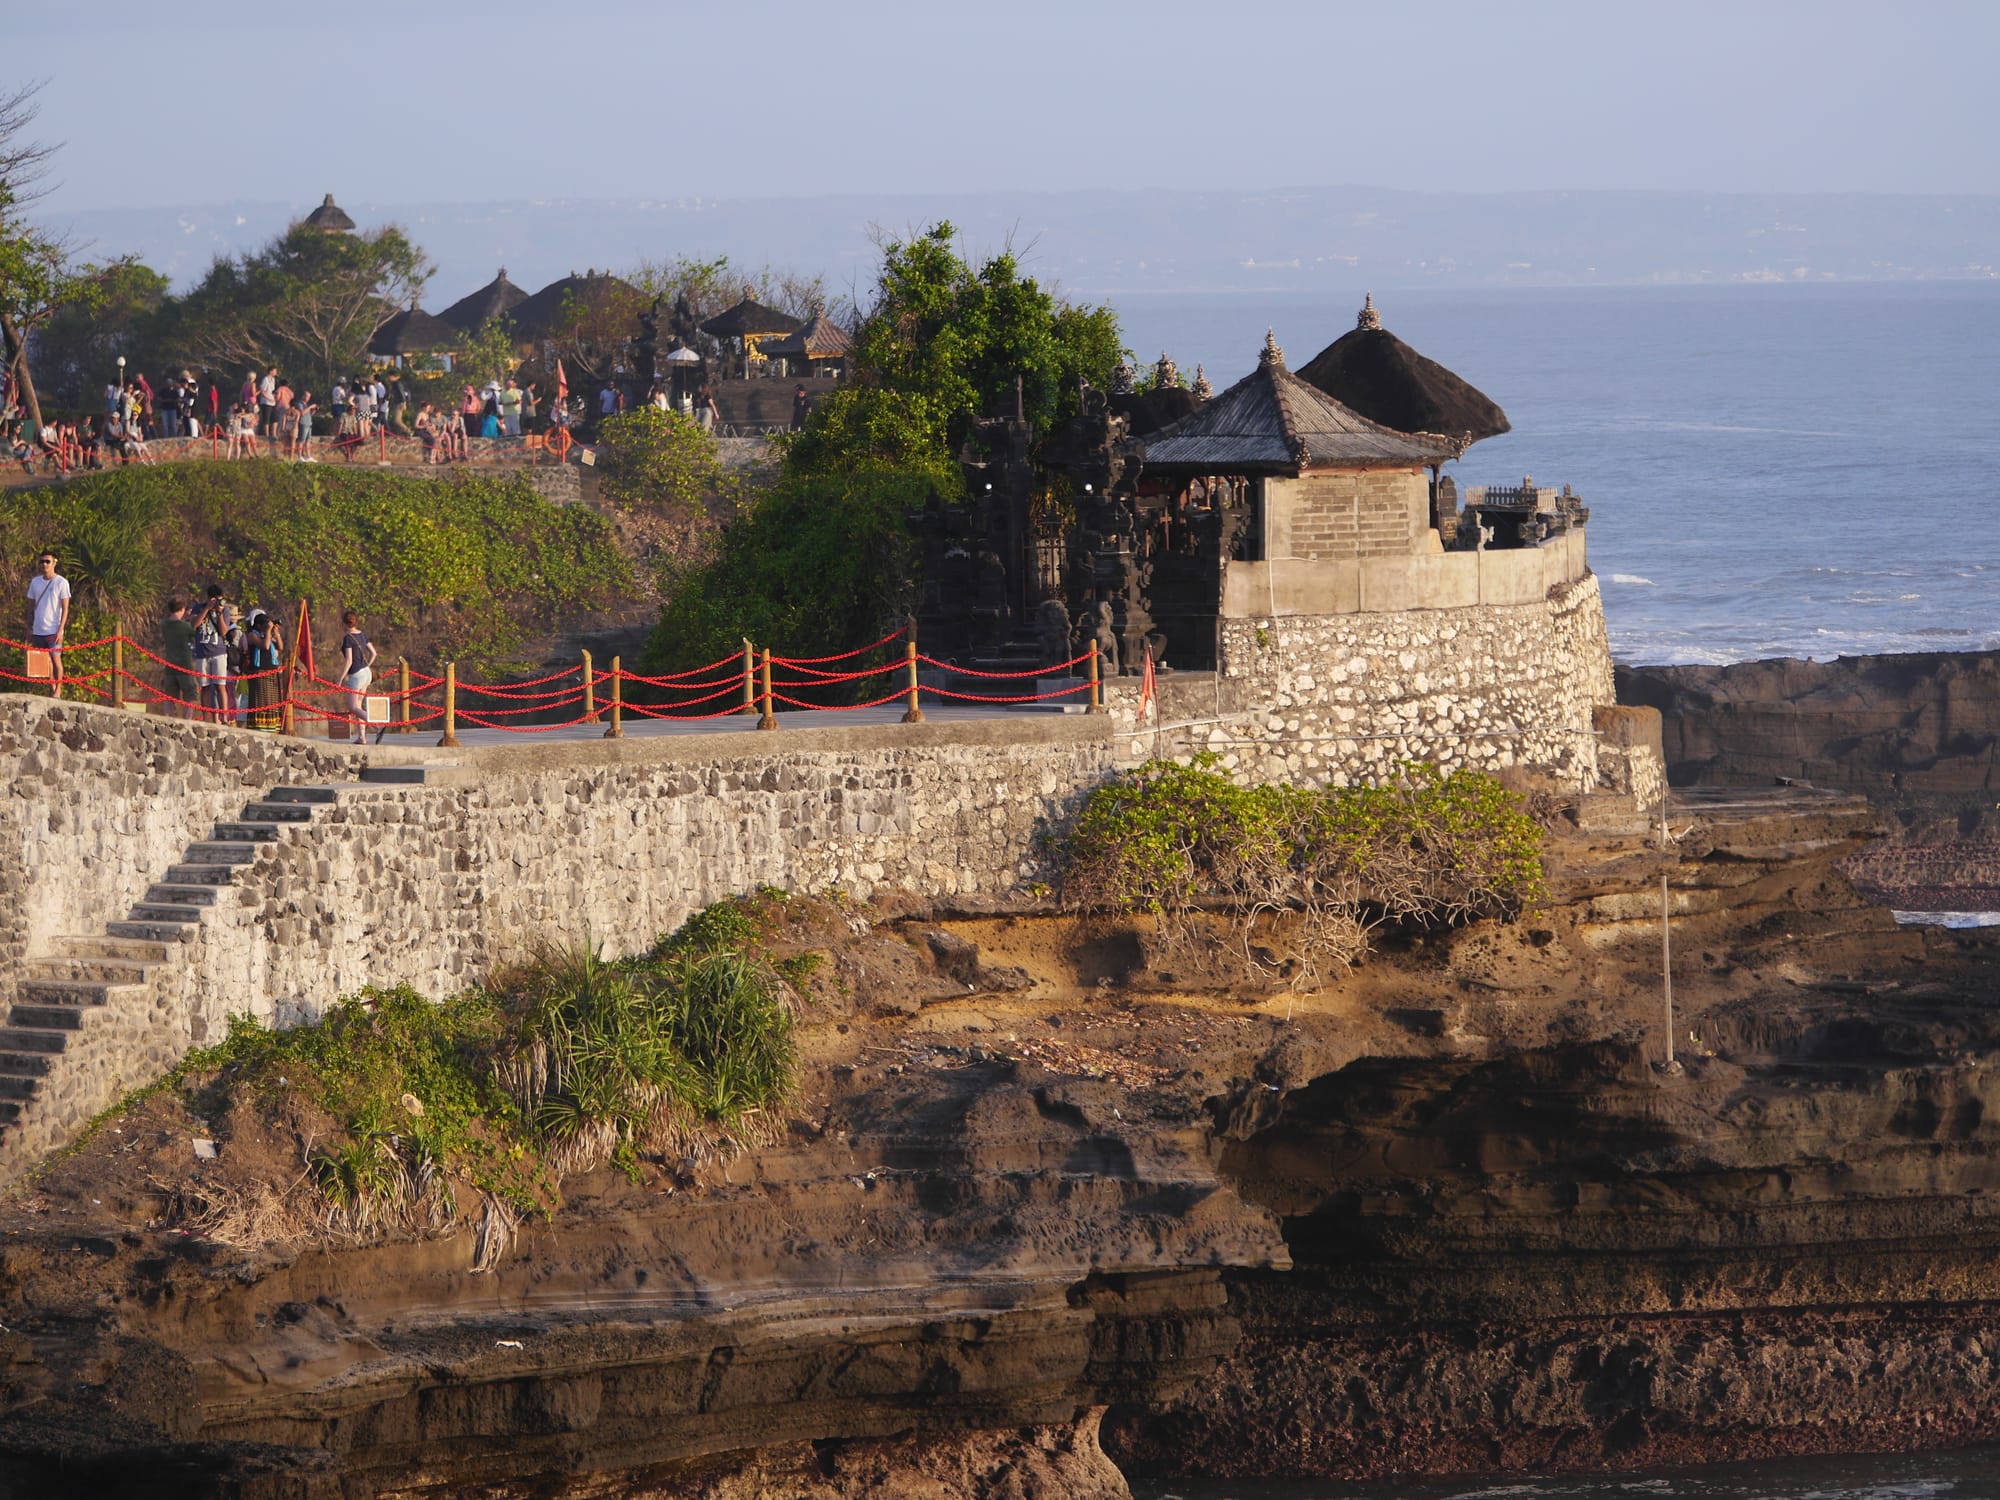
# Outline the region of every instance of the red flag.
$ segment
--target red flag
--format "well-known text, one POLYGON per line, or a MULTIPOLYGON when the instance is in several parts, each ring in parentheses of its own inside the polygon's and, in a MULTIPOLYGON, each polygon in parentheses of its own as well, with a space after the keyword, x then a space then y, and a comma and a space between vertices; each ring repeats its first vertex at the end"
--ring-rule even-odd
POLYGON ((565 410, 568 392, 566 377, 561 360, 558 358, 555 365, 555 375, 556 383, 555 402, 558 411, 565 410))
POLYGON ((1145 648, 1140 700, 1138 706, 1138 716, 1142 720, 1148 707, 1155 699, 1155 673, 1153 656, 1149 642, 1145 648))

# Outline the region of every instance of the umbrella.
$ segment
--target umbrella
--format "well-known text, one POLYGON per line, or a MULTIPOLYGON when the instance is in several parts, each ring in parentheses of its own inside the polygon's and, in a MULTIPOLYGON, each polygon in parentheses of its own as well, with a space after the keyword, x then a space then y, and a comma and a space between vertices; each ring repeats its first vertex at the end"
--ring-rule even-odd
POLYGON ((671 351, 665 357, 665 363, 676 365, 688 365, 700 363, 700 356, 692 349, 682 346, 671 351))

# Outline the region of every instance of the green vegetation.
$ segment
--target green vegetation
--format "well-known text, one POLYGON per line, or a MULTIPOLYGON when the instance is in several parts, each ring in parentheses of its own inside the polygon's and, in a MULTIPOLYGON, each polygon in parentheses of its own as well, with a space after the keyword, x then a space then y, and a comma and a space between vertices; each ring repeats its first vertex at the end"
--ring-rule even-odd
POLYGON ((1516 798, 1489 776, 1463 769, 1447 773, 1430 764, 1405 765, 1387 785, 1316 790, 1285 786, 1240 786, 1220 771, 1215 756, 1203 754, 1190 765, 1154 761, 1093 791, 1057 847, 1063 903, 1082 912, 1149 912, 1177 932, 1202 905, 1220 904, 1245 914, 1246 935, 1262 916, 1291 912, 1303 918, 1298 956, 1309 969, 1327 961, 1343 961, 1364 952, 1370 923, 1387 918, 1440 924, 1517 912, 1545 899, 1541 829, 1516 798))
POLYGON ((152 1094, 171 1093, 209 1118, 245 1100, 268 1112, 306 1110, 309 1173, 327 1226, 356 1235, 443 1227, 459 1216, 461 1190, 469 1188, 510 1222, 559 1207, 563 1177, 611 1163, 636 1174, 642 1156, 673 1157, 759 1136, 795 1086, 792 985, 762 946, 771 898, 758 896, 721 903, 697 914, 643 957, 613 961, 588 948, 550 951, 476 989, 436 1003, 403 986, 345 998, 316 1023, 277 1032, 238 1016, 221 1044, 192 1052, 162 1081, 123 1102, 121 1113, 152 1094))
POLYGON ((442 481, 330 466, 245 462, 124 468, 18 492, 0 519, 0 572, 25 578, 36 550, 54 544, 78 592, 77 640, 96 633, 121 612, 130 632, 143 637, 154 628, 164 592, 220 582, 233 600, 266 605, 289 618, 299 597, 310 599, 316 619, 329 630, 342 608, 357 608, 388 651, 424 665, 451 656, 478 672, 507 669, 530 630, 621 599, 634 588, 633 578, 603 519, 585 508, 553 506, 521 479, 456 474, 442 481))

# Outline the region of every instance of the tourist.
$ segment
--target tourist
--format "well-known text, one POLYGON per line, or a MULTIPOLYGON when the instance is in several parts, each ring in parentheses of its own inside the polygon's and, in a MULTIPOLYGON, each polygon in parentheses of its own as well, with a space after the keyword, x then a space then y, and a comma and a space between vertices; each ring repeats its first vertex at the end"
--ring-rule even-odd
POLYGON ((256 457, 256 419, 254 403, 241 403, 231 414, 228 435, 228 444, 225 457, 229 459, 256 457))
POLYGON ((336 432, 340 429, 343 420, 349 409, 349 391, 344 381, 336 379, 330 393, 330 409, 336 432))
POLYGON ((248 689, 243 680, 247 661, 247 637, 241 612, 232 604, 226 607, 224 638, 227 665, 234 691, 229 697, 227 706, 232 723, 242 724, 244 711, 248 705, 248 689))
POLYGON ((251 371, 246 377, 238 397, 239 406, 255 411, 258 388, 258 379, 255 371, 251 371))
POLYGON ((314 462, 311 448, 313 433, 313 426, 317 408, 311 389, 305 389, 295 400, 294 404, 297 415, 298 429, 298 446, 296 456, 300 462, 314 462))
POLYGON ((178 595, 168 600, 168 613, 161 626, 161 657, 165 665, 163 672, 163 690, 166 696, 167 716, 184 719, 192 718, 198 709, 198 686, 194 672, 193 649, 193 628, 187 617, 187 602, 178 595))
POLYGON ((213 584, 208 587, 205 600, 191 622, 192 640, 191 653, 197 685, 197 713, 212 711, 220 723, 226 710, 229 684, 227 632, 228 608, 220 585, 213 584))
POLYGON ((463 434, 468 435, 478 428, 481 409, 481 402, 474 386, 469 384, 463 387, 462 395, 457 407, 457 413, 461 417, 463 434))
POLYGON ((355 407, 357 418, 355 430, 360 437, 366 438, 374 435, 379 407, 372 382, 357 381, 351 399, 355 407))
POLYGON ((377 650, 360 627, 357 612, 348 610, 343 612, 342 621, 345 632, 340 643, 342 662, 342 683, 347 695, 348 711, 354 722, 354 742, 361 745, 366 739, 366 693, 372 681, 372 665, 377 656, 377 650))
POLYGON ((704 381, 698 392, 696 405, 699 421, 704 431, 713 433, 720 424, 720 414, 711 387, 704 381))
POLYGON ((504 435, 511 438, 521 436, 521 416, 522 392, 514 377, 510 375, 504 389, 499 393, 498 404, 504 435))
POLYGON ((63 641, 71 611, 71 587, 68 579, 57 572, 57 558, 51 550, 39 555, 37 572, 28 582, 26 592, 29 609, 29 643, 32 648, 46 653, 50 664, 51 696, 60 699, 62 691, 62 655, 63 641))
POLYGON ((607 381, 602 387, 599 396, 599 413, 600 419, 607 418, 613 415, 617 408, 617 396, 611 384, 607 381))
POLYGON ((389 384, 389 407, 391 428, 400 436, 409 437, 412 432, 408 416, 411 399, 411 393, 402 376, 399 372, 389 384))
POLYGON ((479 435, 484 439, 496 439, 500 434, 500 424, 497 385, 490 384, 485 391, 479 414, 479 435))
POLYGON ((199 432, 196 415, 197 387, 192 374, 184 370, 175 389, 175 407, 179 422, 180 434, 187 437, 199 437, 199 432))
POLYGON ((538 393, 535 383, 530 382, 525 385, 522 394, 522 428, 524 432, 532 433, 540 430, 538 426, 538 393))
POLYGON ((464 414, 459 410, 455 409, 442 414, 442 431, 445 461, 467 459, 467 434, 464 414))
POLYGON ((108 418, 117 415, 123 398, 123 388, 121 383, 111 382, 104 387, 104 417, 108 418))
POLYGON ((143 439, 153 433, 156 410, 155 391, 142 373, 134 375, 138 419, 138 436, 143 439))
POLYGON ((257 434, 268 436, 275 426, 276 392, 278 382, 277 367, 271 366, 257 384, 257 434))
POLYGON ((219 382, 211 377, 208 387, 207 395, 210 418, 209 424, 211 435, 215 432, 220 416, 221 391, 219 382))
POLYGON ((810 403, 804 383, 796 385, 792 411, 791 430, 800 432, 805 426, 810 410, 810 403))
POLYGON ((282 630, 262 608, 251 611, 244 635, 244 657, 248 690, 249 727, 273 733, 282 727, 280 670, 283 647, 282 630))

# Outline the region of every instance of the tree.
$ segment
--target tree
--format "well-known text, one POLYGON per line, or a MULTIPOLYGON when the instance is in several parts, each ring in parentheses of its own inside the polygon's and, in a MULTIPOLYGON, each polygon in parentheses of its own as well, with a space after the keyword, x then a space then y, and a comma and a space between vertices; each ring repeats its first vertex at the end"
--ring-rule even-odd
POLYGON ((132 372, 160 369, 162 313, 169 301, 168 277, 135 260, 124 260, 88 273, 89 295, 65 304, 31 335, 30 344, 40 389, 60 403, 75 407, 93 405, 95 390, 115 373, 117 357, 124 355, 132 372))
POLYGON ((954 248, 955 228, 946 221, 904 241, 886 244, 873 305, 862 323, 849 358, 850 382, 818 406, 804 433, 789 446, 788 468, 795 473, 849 473, 882 468, 924 473, 949 489, 958 485, 954 455, 978 418, 1010 397, 1018 378, 1026 417, 1041 432, 1080 410, 1079 382, 1107 385, 1123 349, 1115 314, 1108 308, 1071 305, 1024 276, 1010 249, 973 268, 954 248))
POLYGON ((235 258, 219 257, 202 280, 176 307, 174 336, 190 357, 216 370, 259 369, 272 365, 305 371, 325 387, 367 362, 366 345, 387 318, 414 302, 432 268, 421 250, 395 225, 365 233, 327 233, 299 221, 259 251, 235 258))
POLYGON ((47 175, 56 147, 27 137, 39 111, 35 99, 40 83, 20 86, 0 96, 0 342, 4 342, 7 367, 33 424, 39 429, 43 418, 29 363, 29 335, 63 307, 91 295, 88 278, 72 266, 72 248, 68 242, 28 223, 25 211, 48 192, 47 175))

